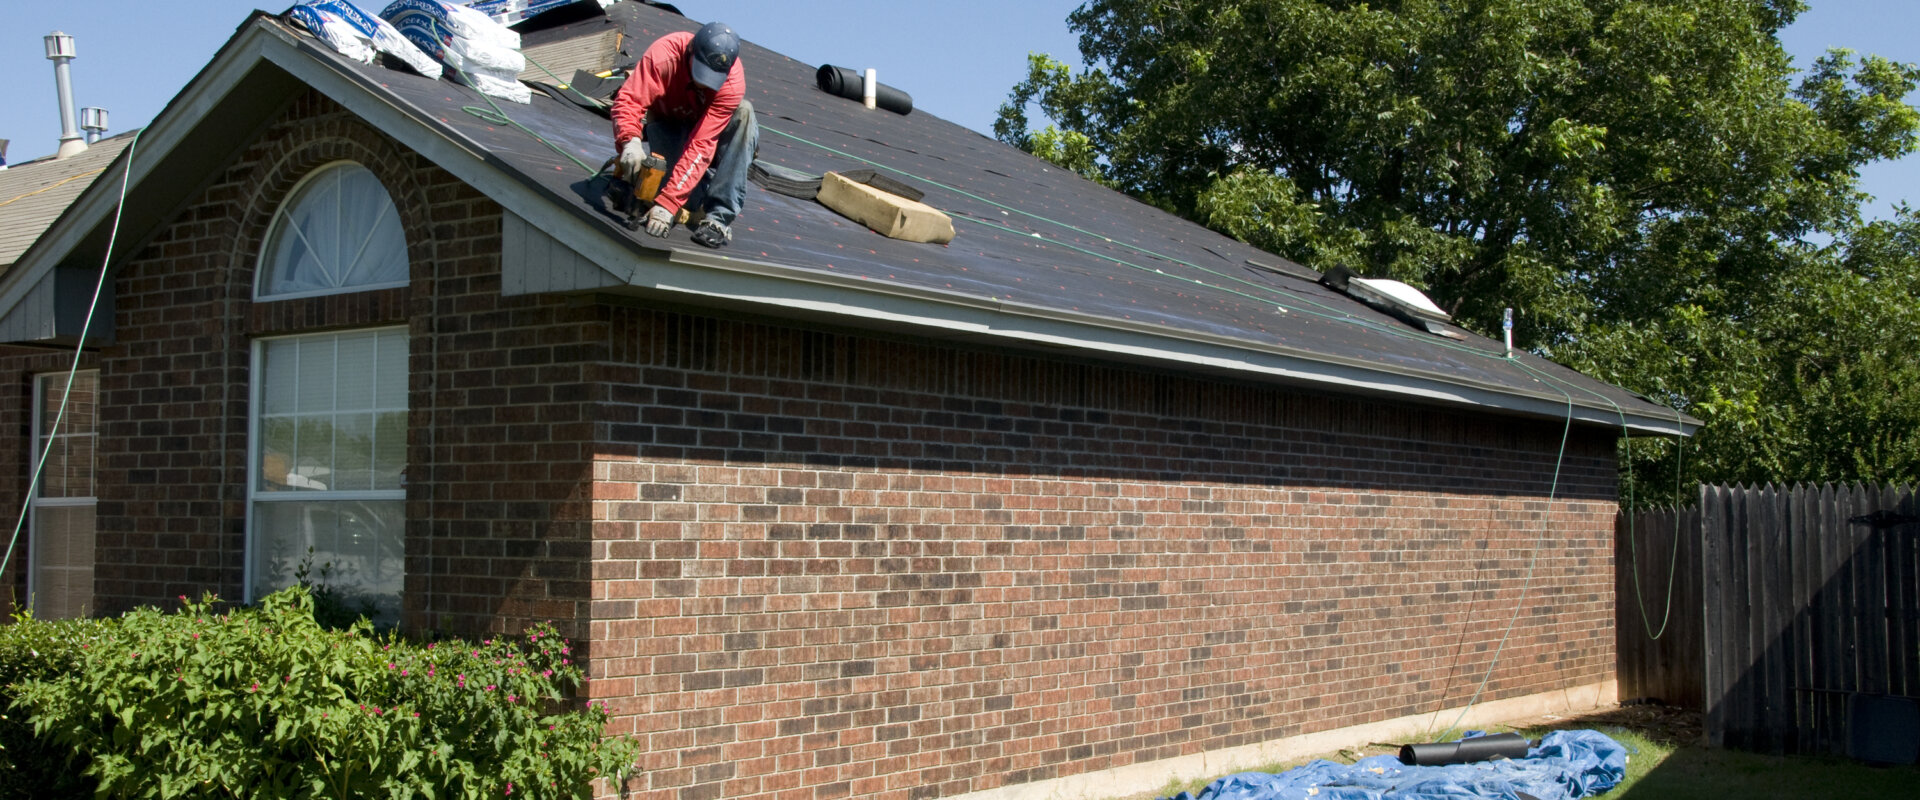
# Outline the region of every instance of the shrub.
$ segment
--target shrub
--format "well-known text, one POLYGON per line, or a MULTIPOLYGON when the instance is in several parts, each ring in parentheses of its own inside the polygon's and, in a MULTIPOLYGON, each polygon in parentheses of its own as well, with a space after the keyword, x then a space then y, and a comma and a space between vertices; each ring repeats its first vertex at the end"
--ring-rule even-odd
POLYGON ((0 799, 25 798, 90 798, 94 783, 78 774, 86 761, 71 749, 35 736, 25 713, 10 706, 17 686, 26 682, 55 678, 76 666, 83 651, 81 646, 97 640, 110 623, 97 620, 38 620, 27 614, 19 614, 10 625, 0 626, 0 799))
POLYGON ((638 749, 628 738, 601 739, 607 717, 604 709, 569 710, 565 697, 583 680, 567 642, 545 624, 514 638, 420 644, 376 633, 363 621, 345 630, 327 630, 314 621, 312 596, 297 586, 269 596, 257 608, 217 612, 211 596, 171 614, 148 608, 127 614, 95 641, 81 644, 83 655, 65 676, 20 683, 17 704, 31 710, 36 733, 92 759, 85 769, 106 797, 502 797, 512 794, 588 798, 595 776, 622 780, 638 749))

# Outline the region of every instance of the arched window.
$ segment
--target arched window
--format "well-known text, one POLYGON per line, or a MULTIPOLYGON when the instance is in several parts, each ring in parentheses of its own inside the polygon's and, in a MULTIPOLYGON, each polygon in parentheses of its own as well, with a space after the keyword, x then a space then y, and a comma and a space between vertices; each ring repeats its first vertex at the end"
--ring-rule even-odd
POLYGON ((382 183, 367 168, 351 162, 338 162, 318 168, 302 180, 276 214, 269 228, 258 271, 256 299, 271 300, 405 286, 408 280, 408 263, 405 240, 395 206, 382 183))
MULTIPOLYGON (((254 342, 251 368, 248 593, 250 600, 305 579, 325 586, 350 607, 388 624, 398 619, 404 571, 409 336, 404 326, 263 337, 254 342)), ((340 161, 315 170, 298 183, 273 218, 260 259, 255 298, 277 300, 405 286, 410 270, 396 207, 381 182, 366 167, 340 161)))

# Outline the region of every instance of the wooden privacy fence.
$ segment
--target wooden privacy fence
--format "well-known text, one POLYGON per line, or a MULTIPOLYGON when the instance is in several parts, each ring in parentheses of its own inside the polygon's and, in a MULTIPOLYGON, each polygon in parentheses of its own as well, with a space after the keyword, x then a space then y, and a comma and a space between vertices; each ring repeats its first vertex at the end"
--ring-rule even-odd
POLYGON ((1770 752, 1845 753, 1848 742, 1848 702, 1858 695, 1920 698, 1920 516, 1913 487, 1768 486, 1759 488, 1702 486, 1697 507, 1620 516, 1616 549, 1620 683, 1622 698, 1652 697, 1703 710, 1711 744, 1770 752), (1671 611, 1660 630, 1671 580, 1671 611))

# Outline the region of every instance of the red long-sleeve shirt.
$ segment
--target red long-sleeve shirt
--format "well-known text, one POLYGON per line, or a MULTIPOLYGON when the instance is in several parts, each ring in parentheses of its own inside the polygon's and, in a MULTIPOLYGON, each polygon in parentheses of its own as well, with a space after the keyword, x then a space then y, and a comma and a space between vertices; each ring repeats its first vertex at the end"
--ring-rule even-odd
POLYGON ((686 51, 694 35, 691 31, 665 34, 648 47, 615 97, 612 112, 618 154, 630 139, 641 138, 647 116, 694 123, 693 131, 671 173, 663 183, 655 202, 670 213, 679 211, 709 166, 719 138, 744 96, 744 66, 736 58, 721 88, 707 101, 694 85, 686 51))

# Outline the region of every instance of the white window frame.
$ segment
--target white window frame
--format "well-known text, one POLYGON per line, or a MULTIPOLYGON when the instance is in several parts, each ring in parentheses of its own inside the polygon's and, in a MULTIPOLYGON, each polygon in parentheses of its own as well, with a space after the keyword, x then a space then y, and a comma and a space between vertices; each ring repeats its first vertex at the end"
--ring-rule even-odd
MULTIPOLYGON (((260 502, 299 502, 406 501, 406 488, 391 490, 369 490, 262 492, 258 490, 262 466, 260 462, 260 426, 264 405, 263 394, 265 386, 263 361, 267 342, 359 333, 379 334, 390 330, 408 334, 407 326, 381 326, 371 328, 325 331, 256 338, 251 345, 249 389, 245 518, 245 550, 243 554, 243 603, 253 603, 261 599, 254 594, 255 580, 256 531, 255 509, 260 502)), ((404 554, 400 564, 403 577, 406 571, 404 554)), ((408 352, 402 358, 410 358, 411 338, 409 334, 408 352)), ((405 537, 403 528, 401 545, 404 553, 405 537)))
MULTIPOLYGON (((325 163, 311 170, 297 181, 273 216, 256 259, 253 298, 254 302, 269 302, 402 287, 409 285, 408 279, 390 282, 348 285, 341 287, 270 295, 264 294, 265 283, 272 277, 274 265, 268 263, 292 202, 300 198, 311 183, 337 169, 350 166, 366 169, 364 165, 352 160, 342 159, 325 163)), ((398 207, 387 192, 387 207, 399 224, 398 207)), ((406 245, 404 228, 401 228, 402 244, 406 245)))
MULTIPOLYGON (((43 433, 45 421, 43 414, 48 392, 57 388, 64 393, 69 375, 91 374, 95 382, 95 417, 92 431, 85 434, 65 434, 55 431, 54 436, 87 436, 93 439, 94 464, 90 465, 90 484, 94 489, 94 494, 83 497, 45 497, 44 473, 34 487, 33 495, 29 500, 29 519, 26 587, 29 610, 37 610, 39 593, 37 584, 42 550, 40 508, 60 508, 97 507, 98 476, 97 471, 99 432, 99 369, 86 369, 69 372, 41 373, 33 376, 30 465, 39 463, 47 444, 47 435, 43 433)), ((98 530, 96 516, 95 535, 98 530)))

